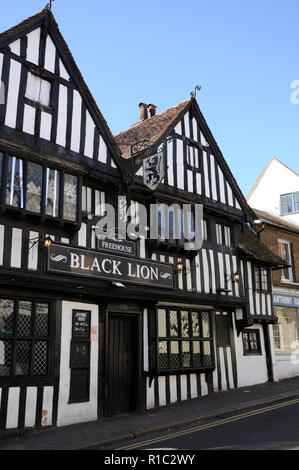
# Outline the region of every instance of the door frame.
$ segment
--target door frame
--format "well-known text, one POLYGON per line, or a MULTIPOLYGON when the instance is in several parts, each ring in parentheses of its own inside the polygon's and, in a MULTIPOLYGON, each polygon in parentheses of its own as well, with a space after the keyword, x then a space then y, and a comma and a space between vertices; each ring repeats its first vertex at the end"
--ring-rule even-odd
POLYGON ((143 371, 143 310, 141 306, 139 311, 131 311, 129 310, 125 311, 116 309, 114 304, 111 310, 108 305, 106 311, 105 346, 104 375, 104 405, 103 409, 104 413, 104 417, 109 417, 108 400, 108 385, 109 351, 109 321, 111 316, 118 316, 127 317, 136 321, 137 337, 137 344, 136 349, 138 356, 136 363, 137 363, 137 379, 136 381, 138 389, 136 394, 137 402, 135 413, 142 412, 145 408, 145 379, 143 371))

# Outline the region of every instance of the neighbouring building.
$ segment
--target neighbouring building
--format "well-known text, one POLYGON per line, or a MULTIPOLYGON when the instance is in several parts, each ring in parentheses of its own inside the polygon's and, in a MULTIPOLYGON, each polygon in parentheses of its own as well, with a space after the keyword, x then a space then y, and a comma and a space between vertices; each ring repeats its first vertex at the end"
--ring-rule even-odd
POLYGON ((260 232, 260 239, 275 253, 285 259, 288 265, 285 269, 274 271, 272 277, 273 287, 273 303, 274 313, 278 320, 277 324, 271 326, 272 334, 274 379, 278 380, 299 375, 298 351, 299 343, 299 175, 273 157, 268 163, 250 193, 247 199, 257 215, 256 229, 260 232))
POLYGON ((126 131, 113 136, 94 100, 62 36, 50 10, 46 9, 0 35, 0 70, 5 102, 0 108, 0 429, 5 430, 78 423, 124 413, 140 411, 216 392, 273 380, 271 345, 271 327, 276 321, 272 305, 272 270, 286 267, 288 263, 263 244, 254 229, 255 215, 240 190, 204 118, 194 96, 157 115, 155 105, 140 103, 140 120, 126 131), (157 208, 157 237, 132 239, 98 238, 97 229, 110 207, 114 207, 125 226, 137 229, 144 208, 150 225, 150 209, 154 203, 157 208), (203 247, 197 250, 188 243, 188 228, 194 228, 196 221, 195 203, 203 206, 203 247), (192 209, 186 219, 181 216, 187 203, 192 209), (181 237, 173 236, 178 225, 181 229, 181 237), (178 212, 171 211, 172 204, 177 204, 178 212))

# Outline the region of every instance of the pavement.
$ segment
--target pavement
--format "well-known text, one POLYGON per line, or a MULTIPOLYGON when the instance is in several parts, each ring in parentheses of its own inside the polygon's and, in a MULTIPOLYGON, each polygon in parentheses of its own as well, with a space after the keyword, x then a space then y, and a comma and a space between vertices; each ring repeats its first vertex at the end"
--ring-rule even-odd
POLYGON ((226 414, 262 405, 278 402, 285 399, 299 397, 299 376, 274 383, 268 383, 222 392, 216 392, 210 395, 147 411, 143 413, 126 415, 110 418, 106 418, 95 421, 62 427, 40 429, 27 431, 18 435, 2 435, 0 439, 0 450, 91 450, 110 445, 116 445, 123 441, 148 435, 157 432, 165 431, 192 424, 199 421, 219 417, 226 414))

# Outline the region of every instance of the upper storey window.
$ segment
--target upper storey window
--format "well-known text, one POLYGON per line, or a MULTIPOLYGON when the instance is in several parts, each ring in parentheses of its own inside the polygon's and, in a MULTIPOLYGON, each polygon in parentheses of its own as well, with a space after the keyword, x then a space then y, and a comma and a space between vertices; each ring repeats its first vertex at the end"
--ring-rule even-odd
POLYGON ((231 227, 220 224, 216 224, 216 236, 217 244, 219 245, 223 245, 229 247, 233 246, 232 245, 231 227))
POLYGON ((187 145, 187 164, 188 168, 193 170, 194 171, 199 171, 200 169, 200 163, 199 152, 198 148, 196 148, 190 145, 187 145))
POLYGON ((287 214, 299 212, 299 191, 296 192, 283 195, 281 195, 280 198, 281 215, 285 215, 287 214))
POLYGON ((31 104, 39 104, 48 107, 50 106, 50 102, 51 84, 50 82, 39 77, 29 72, 28 75, 26 92, 25 97, 33 103, 31 104))
POLYGON ((47 166, 13 156, 0 153, 0 171, 3 188, 6 188, 3 201, 4 205, 26 210, 32 213, 40 214, 58 218, 73 222, 77 222, 77 204, 79 187, 78 186, 78 177, 60 170, 47 167, 47 166))

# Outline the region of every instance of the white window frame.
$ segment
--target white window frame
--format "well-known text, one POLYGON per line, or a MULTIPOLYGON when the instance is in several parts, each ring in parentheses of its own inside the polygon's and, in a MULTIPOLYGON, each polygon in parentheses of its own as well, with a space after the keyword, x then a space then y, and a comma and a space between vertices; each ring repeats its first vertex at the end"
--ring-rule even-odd
POLYGON ((281 271, 281 281, 284 282, 289 282, 293 283, 294 281, 293 268, 292 263, 292 259, 291 252, 292 254, 291 247, 291 242, 288 241, 283 239, 278 239, 278 245, 281 244, 287 245, 288 249, 289 256, 289 260, 287 260, 291 266, 290 268, 286 268, 288 271, 289 276, 287 279, 284 275, 284 270, 281 271))

